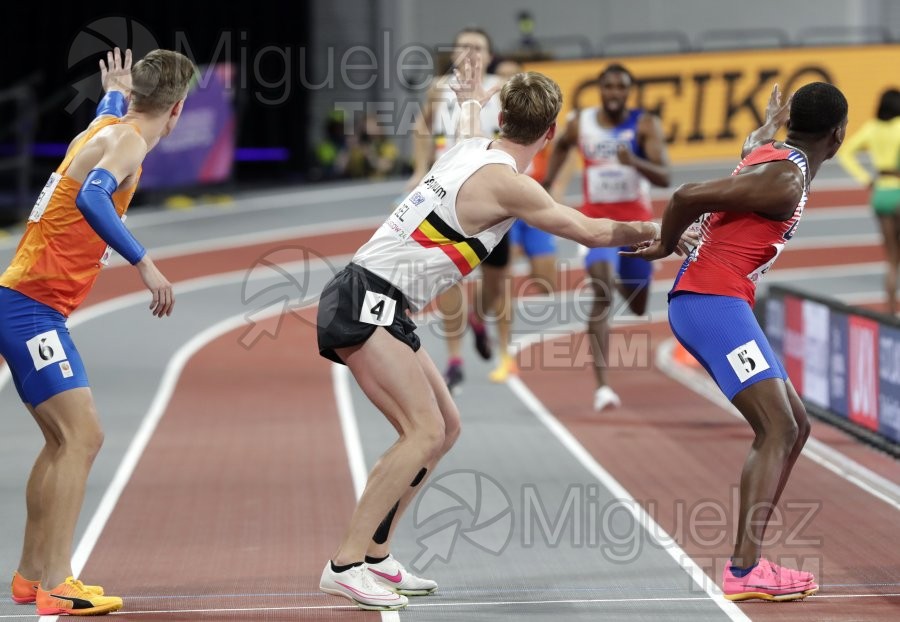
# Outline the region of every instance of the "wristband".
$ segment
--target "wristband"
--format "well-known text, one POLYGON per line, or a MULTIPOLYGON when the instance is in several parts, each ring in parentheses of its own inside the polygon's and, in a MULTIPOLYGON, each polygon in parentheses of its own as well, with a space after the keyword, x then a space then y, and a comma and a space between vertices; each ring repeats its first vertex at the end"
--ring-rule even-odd
POLYGON ((111 115, 122 118, 126 112, 127 108, 127 101, 123 93, 119 91, 112 90, 106 93, 98 104, 95 117, 103 115, 111 115))

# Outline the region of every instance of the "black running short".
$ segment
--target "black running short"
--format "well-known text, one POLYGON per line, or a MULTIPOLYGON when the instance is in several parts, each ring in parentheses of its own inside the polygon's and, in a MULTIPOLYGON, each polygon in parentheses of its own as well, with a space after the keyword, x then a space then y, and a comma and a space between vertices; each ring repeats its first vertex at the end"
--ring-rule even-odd
POLYGON ((509 264, 510 256, 510 247, 509 234, 507 231, 503 236, 499 242, 487 257, 483 260, 482 264, 494 267, 501 268, 505 267, 509 264))
POLYGON ((333 277, 325 287, 321 295, 317 315, 317 332, 319 352, 323 357, 338 363, 344 363, 334 350, 364 343, 380 325, 397 339, 405 343, 415 352, 421 347, 420 339, 415 333, 416 325, 408 314, 410 308, 406 297, 394 286, 380 277, 355 264, 351 263, 333 277))

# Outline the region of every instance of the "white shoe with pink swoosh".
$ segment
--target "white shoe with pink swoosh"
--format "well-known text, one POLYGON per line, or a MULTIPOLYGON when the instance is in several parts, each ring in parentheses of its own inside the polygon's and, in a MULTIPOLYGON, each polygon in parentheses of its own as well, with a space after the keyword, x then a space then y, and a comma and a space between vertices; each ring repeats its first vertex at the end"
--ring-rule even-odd
POLYGON ((430 594, 436 590, 438 586, 435 581, 418 577, 407 571, 405 567, 390 554, 386 559, 376 564, 367 564, 368 570, 378 584, 396 593, 408 596, 418 596, 430 594))
POLYGON ((361 609, 370 610, 396 610, 407 606, 408 600, 405 596, 385 588, 374 580, 374 575, 368 571, 365 564, 360 565, 341 572, 335 572, 328 561, 323 571, 319 587, 322 592, 343 597, 349 599, 361 609))

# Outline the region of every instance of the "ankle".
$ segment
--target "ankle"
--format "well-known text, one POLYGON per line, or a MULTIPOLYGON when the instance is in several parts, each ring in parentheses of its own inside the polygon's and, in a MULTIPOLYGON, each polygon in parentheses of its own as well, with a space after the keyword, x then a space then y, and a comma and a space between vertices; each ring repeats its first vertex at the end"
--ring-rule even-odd
POLYGON ((332 560, 330 564, 332 571, 339 573, 350 569, 356 567, 360 566, 364 563, 361 561, 354 562, 343 564, 339 564, 332 560))
POLYGON ((42 589, 49 591, 58 586, 64 583, 71 574, 68 574, 64 576, 57 574, 50 574, 43 577, 40 585, 42 589))
POLYGON ((382 562, 386 560, 390 555, 389 553, 382 556, 380 555, 376 555, 372 556, 368 555, 365 556, 365 564, 377 564, 382 562))
POLYGON ((42 574, 41 570, 31 566, 24 565, 20 565, 19 569, 15 572, 19 575, 19 577, 29 582, 38 583, 40 582, 40 578, 42 574))

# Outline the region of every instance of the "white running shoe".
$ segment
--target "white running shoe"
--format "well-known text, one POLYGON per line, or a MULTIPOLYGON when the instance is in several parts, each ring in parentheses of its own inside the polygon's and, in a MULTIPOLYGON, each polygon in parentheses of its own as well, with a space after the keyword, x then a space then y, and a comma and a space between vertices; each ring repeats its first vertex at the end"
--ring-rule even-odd
POLYGON ((604 385, 596 390, 594 400, 594 409, 597 413, 608 408, 613 408, 621 406, 621 401, 617 394, 608 386, 604 385))
POLYGON ((368 610, 395 610, 407 607, 408 599, 404 596, 387 589, 376 583, 373 574, 369 573, 365 564, 360 565, 339 573, 333 571, 329 560, 323 571, 319 587, 322 592, 344 597, 350 600, 361 609, 368 610))
POLYGON ((429 594, 435 591, 438 586, 435 581, 418 577, 408 572, 404 566, 390 554, 386 559, 376 564, 367 564, 368 570, 378 584, 394 592, 407 596, 420 596, 429 594))

